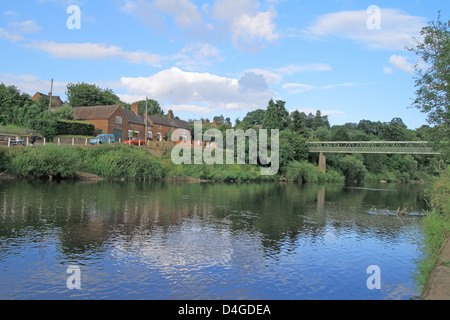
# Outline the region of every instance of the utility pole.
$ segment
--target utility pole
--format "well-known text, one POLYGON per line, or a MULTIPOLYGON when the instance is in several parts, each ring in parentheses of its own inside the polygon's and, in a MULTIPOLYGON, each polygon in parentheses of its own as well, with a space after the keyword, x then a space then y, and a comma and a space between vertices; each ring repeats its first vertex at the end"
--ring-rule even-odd
POLYGON ((50 110, 52 104, 52 100, 53 84, 53 78, 51 81, 51 90, 49 96, 49 108, 50 110))
POLYGON ((147 125, 148 121, 148 97, 146 97, 146 107, 144 120, 145 122, 145 137, 146 145, 148 145, 148 123, 147 125))

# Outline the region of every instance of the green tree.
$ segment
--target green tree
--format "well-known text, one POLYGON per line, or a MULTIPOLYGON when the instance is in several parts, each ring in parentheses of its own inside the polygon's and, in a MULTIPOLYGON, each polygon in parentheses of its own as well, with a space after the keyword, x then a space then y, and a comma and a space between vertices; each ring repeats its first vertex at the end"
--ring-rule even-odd
POLYGON ((262 125, 263 128, 269 130, 274 129, 283 130, 287 128, 290 122, 289 114, 285 107, 285 102, 281 100, 277 100, 276 103, 271 99, 267 108, 262 125))
POLYGON ((125 106, 126 104, 122 102, 118 96, 110 89, 102 89, 96 85, 82 82, 75 84, 71 83, 67 85, 66 92, 69 104, 73 107, 92 106, 117 105, 125 106))
POLYGON ((250 125, 260 125, 263 123, 264 117, 266 111, 262 109, 258 109, 253 111, 247 113, 247 114, 242 121, 247 123, 250 125))
POLYGON ((292 161, 298 161, 300 162, 308 160, 308 150, 305 139, 301 136, 291 130, 287 129, 280 132, 280 136, 279 140, 280 146, 280 167, 284 167, 288 165, 292 161))
POLYGON ((345 155, 339 162, 339 165, 347 181, 359 181, 361 182, 365 180, 365 177, 368 172, 362 161, 356 156, 345 155))
POLYGON ((304 112, 300 112, 296 110, 291 113, 291 127, 293 131, 303 135, 305 136, 307 131, 306 122, 306 115, 304 112))
POLYGON ((433 21, 421 30, 421 40, 417 42, 415 48, 409 48, 410 51, 414 53, 423 60, 425 64, 416 64, 415 69, 416 74, 415 78, 416 96, 413 105, 422 112, 428 114, 428 122, 434 126, 433 135, 432 139, 448 161, 450 158, 450 150, 449 146, 450 134, 449 126, 450 124, 450 85, 450 22, 441 21, 439 12, 437 21, 433 21))
POLYGON ((24 107, 24 106, 33 104, 33 102, 28 94, 22 93, 14 86, 7 86, 2 83, 0 86, 0 125, 8 125, 12 124, 16 125, 20 125, 20 121, 18 116, 20 108, 24 107))
POLYGON ((344 126, 340 126, 334 133, 332 136, 332 141, 350 141, 350 137, 348 132, 349 130, 348 128, 344 126))
MULTIPOLYGON (((157 116, 163 116, 164 112, 160 105, 158 101, 153 99, 148 99, 148 105, 147 107, 148 115, 157 116)), ((146 106, 146 100, 142 100, 138 102, 139 104, 139 113, 141 114, 145 114, 146 106)))

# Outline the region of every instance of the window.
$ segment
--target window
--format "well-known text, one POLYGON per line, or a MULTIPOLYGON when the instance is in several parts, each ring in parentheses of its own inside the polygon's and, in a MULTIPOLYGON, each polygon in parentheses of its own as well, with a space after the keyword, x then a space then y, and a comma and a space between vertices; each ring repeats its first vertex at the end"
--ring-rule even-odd
POLYGON ((157 141, 162 141, 162 138, 161 133, 157 133, 157 137, 156 135, 157 141))
POLYGON ((118 116, 116 116, 115 119, 115 123, 118 124, 122 124, 122 117, 118 116))
POLYGON ((103 134, 103 129, 98 129, 98 134, 103 134))
POLYGON ((170 127, 170 131, 173 131, 175 129, 172 127, 170 127))
POLYGON ((146 136, 150 139, 152 139, 152 131, 148 131, 148 136, 146 136))

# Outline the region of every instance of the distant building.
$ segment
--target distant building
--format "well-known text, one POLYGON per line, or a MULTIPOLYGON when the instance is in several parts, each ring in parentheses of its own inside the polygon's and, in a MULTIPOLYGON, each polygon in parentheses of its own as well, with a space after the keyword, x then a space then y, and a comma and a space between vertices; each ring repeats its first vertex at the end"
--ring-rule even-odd
POLYGON ((32 97, 32 101, 37 102, 38 102, 40 98, 44 97, 48 99, 51 97, 51 109, 55 109, 61 107, 64 103, 59 96, 53 96, 50 92, 48 95, 38 92, 32 97))

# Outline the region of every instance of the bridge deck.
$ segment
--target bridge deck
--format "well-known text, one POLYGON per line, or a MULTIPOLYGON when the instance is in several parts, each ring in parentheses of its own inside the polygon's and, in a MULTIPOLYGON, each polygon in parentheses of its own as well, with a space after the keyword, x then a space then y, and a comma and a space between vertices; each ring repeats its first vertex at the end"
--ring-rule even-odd
POLYGON ((377 154, 426 154, 428 155, 439 154, 424 141, 360 141, 346 142, 334 141, 332 142, 306 142, 310 152, 315 153, 360 153, 377 154))

